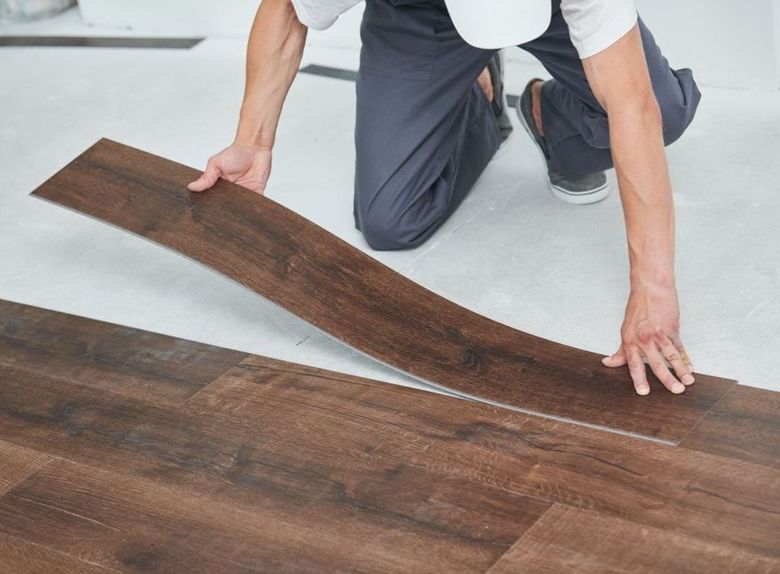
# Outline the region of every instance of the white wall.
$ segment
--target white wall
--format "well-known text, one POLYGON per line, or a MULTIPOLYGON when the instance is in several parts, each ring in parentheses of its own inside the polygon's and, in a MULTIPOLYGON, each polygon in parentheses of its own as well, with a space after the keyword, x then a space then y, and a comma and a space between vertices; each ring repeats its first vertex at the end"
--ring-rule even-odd
MULTIPOLYGON (((780 0, 636 0, 641 14, 674 67, 693 67, 697 79, 701 85, 753 89, 780 89, 780 0)), ((223 0, 219 3, 202 0, 80 0, 82 14, 87 22, 103 25, 129 27, 141 33, 189 34, 243 36, 247 33, 260 0, 223 0)), ((357 48, 359 44, 358 27, 362 7, 355 7, 331 31, 310 33, 310 42, 332 46, 357 48)), ((529 58, 518 50, 511 53, 510 57, 529 58)))

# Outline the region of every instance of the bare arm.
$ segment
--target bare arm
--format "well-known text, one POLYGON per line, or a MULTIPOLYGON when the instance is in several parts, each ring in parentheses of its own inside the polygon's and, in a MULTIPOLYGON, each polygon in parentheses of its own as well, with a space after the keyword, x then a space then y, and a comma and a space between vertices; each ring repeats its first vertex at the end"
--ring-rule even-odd
POLYGON ((264 192, 271 169, 271 155, 281 111, 289 89, 296 75, 304 49, 307 30, 298 20, 290 0, 263 0, 255 18, 248 44, 245 91, 235 141, 229 147, 210 159, 203 175, 188 187, 193 191, 203 191, 213 186, 220 177, 230 180, 259 193, 264 192))
POLYGON ((661 114, 653 92, 638 28, 634 27, 629 33, 605 50, 582 61, 592 90, 608 114, 612 152, 625 218, 630 266, 631 290, 621 335, 622 345, 616 354, 603 360, 605 365, 615 367, 628 365, 638 394, 647 394, 649 390, 644 360, 649 364, 654 373, 669 390, 675 393, 684 392, 685 385, 693 383, 692 368, 679 337, 679 310, 675 282, 675 234, 673 198, 664 147, 661 114), (668 365, 674 369, 677 377, 672 374, 668 365))

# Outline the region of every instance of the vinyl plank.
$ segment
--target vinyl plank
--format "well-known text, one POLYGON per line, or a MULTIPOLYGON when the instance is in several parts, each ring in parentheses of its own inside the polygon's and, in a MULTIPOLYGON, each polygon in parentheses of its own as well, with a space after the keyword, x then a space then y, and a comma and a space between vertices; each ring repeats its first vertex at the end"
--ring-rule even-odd
POLYGON ((464 394, 524 409, 677 442, 735 382, 699 374, 697 384, 680 397, 669 394, 654 380, 655 391, 648 397, 636 397, 627 371, 603 368, 597 354, 554 343, 487 319, 432 293, 273 201, 222 180, 213 190, 200 194, 189 193, 185 185, 197 176, 198 171, 108 140, 101 140, 36 190, 33 194, 135 233, 192 258, 237 281, 353 347, 418 378, 464 394))
POLYGON ((487 572, 491 574, 513 574, 520 572, 531 574, 558 574, 564 572, 576 572, 582 574, 628 573, 695 574, 710 572, 741 574, 768 574, 779 571, 778 561, 748 552, 737 551, 700 540, 683 532, 676 532, 644 526, 625 520, 605 516, 596 512, 555 505, 487 572))
POLYGON ((0 439, 0 497, 52 461, 52 457, 42 453, 5 442, 0 439))
POLYGON ((333 380, 335 375, 294 365, 290 371, 284 364, 268 365, 267 359, 250 357, 189 400, 185 410, 191 410, 203 420, 213 419, 213 432, 236 437, 262 436, 262 460, 272 460, 295 444, 299 451, 296 458, 314 464, 327 452, 327 465, 355 467, 355 452, 371 453, 367 464, 381 456, 427 470, 446 471, 448 476, 492 484, 519 495, 597 511, 658 528, 691 533, 718 544, 732 545, 770 556, 780 555, 775 539, 780 538, 780 476, 777 470, 624 436, 615 435, 466 402, 393 387, 382 387, 361 379, 333 380), (326 445, 339 445, 339 449, 331 452, 326 445))
POLYGON ((780 393, 751 387, 737 386, 723 397, 715 406, 694 428, 679 445, 684 447, 768 466, 775 469, 780 468, 780 393))
POLYGON ((58 461, 49 468, 37 474, 0 501, 0 530, 77 558, 114 568, 149 571, 170 571, 172 564, 179 571, 207 572, 224 571, 354 571, 399 572, 421 571, 431 563, 448 572, 483 571, 512 544, 490 543, 475 532, 468 536, 433 535, 415 524, 359 520, 355 518, 369 513, 357 504, 328 507, 298 508, 274 502, 274 492, 267 492, 268 502, 247 506, 229 504, 146 479, 98 469, 66 461, 58 461))
MULTIPOLYGON (((478 569, 495 562, 552 503, 593 510, 610 517, 691 536, 736 552, 748 552, 777 559, 780 534, 780 488, 777 469, 554 421, 480 404, 259 357, 248 357, 176 408, 0 364, 0 440, 89 466, 88 474, 111 473, 85 490, 102 512, 103 501, 122 480, 138 481, 137 491, 161 489, 159 498, 195 499, 214 514, 244 510, 265 521, 265 529, 336 532, 343 541, 336 557, 313 545, 305 564, 337 563, 348 569, 369 531, 376 542, 370 569, 388 570, 399 548, 408 548, 402 566, 444 564, 452 571, 478 569)), ((19 522, 18 516, 37 516, 19 488, 36 488, 34 500, 51 505, 44 496, 51 489, 61 499, 60 487, 46 486, 62 469, 52 473, 37 472, 1 500, 0 531, 85 559, 109 565, 128 553, 134 561, 156 549, 163 531, 178 541, 178 530, 166 528, 180 519, 167 510, 153 521, 141 518, 117 528, 133 530, 156 521, 159 528, 130 543, 103 527, 114 519, 98 512, 78 528, 98 528, 96 533, 69 534, 69 526, 32 520, 19 522), (96 548, 78 551, 85 538, 96 548)), ((241 565, 274 564, 284 556, 249 554, 241 565)), ((198 529, 210 529, 204 518, 197 518, 198 529)), ((67 512, 79 514, 80 498, 67 512)), ((138 506, 134 498, 118 506, 138 506)), ((159 558, 168 565, 173 554, 159 558)))
POLYGON ((154 49, 189 49, 200 43, 204 38, 174 38, 152 37, 128 37, 124 36, 116 37, 80 36, 18 36, 0 35, 0 47, 69 47, 92 48, 131 48, 154 49))
POLYGON ((76 379, 81 383, 148 400, 175 403, 187 398, 244 358, 246 354, 194 342, 0 300, 0 365, 7 365, 33 373, 39 372, 65 380, 76 379))
MULTIPOLYGON (((217 421, 187 411, 154 405, 75 384, 54 386, 40 375, 33 379, 21 372, 0 366, 0 437, 18 444, 35 444, 42 450, 99 469, 115 471, 187 495, 205 505, 209 499, 218 501, 222 513, 242 509, 267 522, 265 527, 274 531, 289 523, 315 537, 313 529, 344 538, 339 547, 339 563, 350 564, 350 555, 362 552, 370 532, 376 556, 390 556, 403 546, 405 564, 424 564, 433 559, 453 570, 485 568, 494 561, 549 507, 549 503, 515 494, 486 482, 451 476, 446 468, 429 470, 409 466, 391 454, 384 458, 372 457, 363 450, 384 439, 382 428, 362 430, 366 444, 354 445, 317 441, 297 446, 285 437, 294 412, 273 423, 265 412, 251 413, 252 431, 239 436, 217 421), (259 423, 272 425, 266 432, 259 423)), ((307 544, 312 554, 306 559, 316 562, 329 554, 318 544, 307 544)), ((33 532, 10 529, 6 532, 48 545, 33 532)), ((304 556, 305 551, 278 544, 280 554, 266 557, 273 562, 289 551, 304 556)), ((0 515, 0 530, 18 522, 15 513, 0 515)), ((101 548, 115 548, 115 539, 95 543, 101 548)), ((372 570, 388 570, 392 564, 377 563, 372 570)), ((82 559, 96 560, 91 554, 75 554, 82 559)), ((101 555, 100 564, 117 565, 101 555)), ((72 548, 55 545, 58 549, 71 554, 72 548)), ((336 542, 321 533, 323 541, 336 542)))
POLYGON ((18 538, 0 533, 0 572, 15 574, 103 574, 116 571, 89 563, 18 538))

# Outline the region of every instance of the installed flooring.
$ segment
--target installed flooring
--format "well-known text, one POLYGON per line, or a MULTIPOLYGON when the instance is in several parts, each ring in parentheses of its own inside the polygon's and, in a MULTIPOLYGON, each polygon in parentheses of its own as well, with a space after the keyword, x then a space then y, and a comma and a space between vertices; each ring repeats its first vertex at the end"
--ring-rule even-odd
POLYGON ((602 367, 599 355, 556 343, 490 320, 429 291, 280 204, 222 180, 213 190, 198 194, 187 191, 186 184, 197 177, 196 170, 109 140, 101 140, 37 189, 34 195, 76 210, 142 236, 192 258, 242 284, 354 348, 404 372, 457 393, 526 410, 674 442, 681 440, 735 382, 698 374, 698 382, 681 396, 670 395, 655 380, 655 391, 647 398, 634 394, 627 370, 602 367))
POLYGON ((444 396, 264 358, 0 300, 0 572, 330 572, 777 572, 780 568, 780 475, 777 452, 780 436, 776 393, 733 387, 677 447, 444 396))

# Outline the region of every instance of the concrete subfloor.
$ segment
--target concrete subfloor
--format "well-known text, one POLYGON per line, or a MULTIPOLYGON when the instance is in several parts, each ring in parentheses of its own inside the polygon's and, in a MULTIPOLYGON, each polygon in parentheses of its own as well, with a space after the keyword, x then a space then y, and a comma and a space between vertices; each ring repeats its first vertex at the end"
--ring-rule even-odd
MULTIPOLYGON (((210 38, 192 50, 0 48, 0 248, 0 297, 263 355, 412 386, 418 383, 357 353, 241 287, 185 259, 131 235, 27 196, 29 192, 100 137, 108 137, 196 167, 232 139, 242 91, 244 38, 210 38)), ((558 201, 546 190, 541 160, 519 127, 454 217, 424 246, 407 252, 373 253, 352 226, 354 86, 348 82, 301 75, 290 93, 279 130, 269 195, 421 284, 469 308, 507 324, 553 340, 606 354, 616 350, 627 291, 627 261, 621 209, 616 190, 608 200, 593 206, 571 206, 558 201)), ((739 379, 742 384, 780 390, 780 187, 780 92, 728 90, 702 86, 704 96, 698 117, 683 139, 668 150, 678 207, 678 281, 683 317, 683 336, 698 371, 739 379)), ((312 34, 303 62, 352 68, 358 66, 355 45, 312 34)), ((50 21, 0 27, 0 34, 118 34, 83 26, 74 10, 50 21)), ((544 72, 526 60, 510 59, 507 74, 510 91, 518 94, 528 77, 544 72)))

